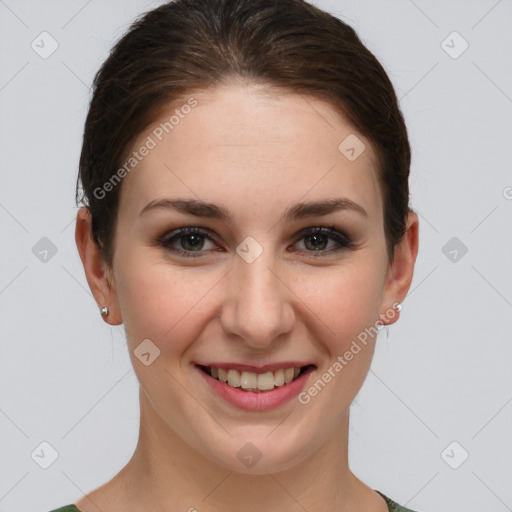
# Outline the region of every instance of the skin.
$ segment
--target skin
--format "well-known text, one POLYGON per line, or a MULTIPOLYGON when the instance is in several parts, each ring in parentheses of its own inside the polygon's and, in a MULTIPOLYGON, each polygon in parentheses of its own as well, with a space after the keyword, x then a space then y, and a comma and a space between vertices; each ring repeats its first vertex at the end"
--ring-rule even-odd
MULTIPOLYGON (((409 213, 406 234, 395 250, 393 265, 388 263, 383 227, 382 200, 376 173, 376 156, 371 144, 330 104, 318 98, 255 85, 228 83, 193 95, 199 104, 123 179, 112 268, 107 266, 92 239, 90 216, 84 207, 77 214, 76 241, 88 282, 99 307, 108 305, 110 313, 104 320, 113 325, 124 323, 131 360, 140 384, 141 419, 138 445, 130 461, 113 479, 75 503, 82 512, 148 510, 205 512, 243 508, 247 512, 269 510, 322 512, 387 511, 386 501, 351 472, 348 465, 349 408, 368 374, 377 338, 370 336, 365 347, 305 406, 294 399, 274 410, 258 412, 237 409, 218 398, 197 374, 192 361, 234 361, 260 365, 277 361, 312 361, 317 367, 303 389, 307 389, 331 367, 365 328, 399 320, 392 304, 403 301, 411 284, 418 246, 418 217, 409 213), (232 217, 231 223, 163 209, 138 215, 150 201, 164 197, 198 199, 228 208, 232 217), (187 259, 151 242, 182 227, 205 227, 214 237, 198 247, 204 256, 187 259), (346 197, 365 208, 367 216, 348 210, 300 220, 281 220, 284 210, 298 202, 337 198, 346 197), (298 232, 304 228, 333 226, 356 242, 356 247, 314 257, 315 246, 298 232), (349 161, 337 148, 349 134, 356 134, 367 148, 355 161, 349 161), (235 250, 246 236, 252 236, 264 250, 256 260, 248 264, 235 250), (134 354, 136 347, 147 337, 160 349, 160 356, 146 367, 134 354), (250 440, 263 456, 258 463, 248 469, 235 455, 250 440)), ((171 116, 175 104, 136 139, 133 148, 140 147, 157 125, 171 116)), ((176 240, 171 247, 191 250, 190 237, 176 240)), ((323 238, 321 249, 331 250, 339 246, 333 238, 323 238)))

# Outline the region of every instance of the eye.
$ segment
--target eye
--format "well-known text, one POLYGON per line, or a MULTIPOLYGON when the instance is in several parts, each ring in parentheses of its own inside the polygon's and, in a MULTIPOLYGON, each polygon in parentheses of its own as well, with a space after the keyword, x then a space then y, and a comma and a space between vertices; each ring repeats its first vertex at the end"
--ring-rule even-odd
POLYGON ((304 244, 308 257, 319 257, 338 252, 342 250, 350 249, 354 248, 355 245, 349 238, 332 226, 331 228, 321 227, 310 228, 300 233, 300 239, 304 240, 304 244), (334 243, 330 249, 326 249, 329 245, 329 240, 334 243))
MULTIPOLYGON (((155 244, 160 246, 171 252, 184 257, 203 257, 205 252, 212 251, 216 251, 217 245, 213 239, 208 233, 208 230, 196 227, 188 227, 177 230, 155 240, 155 244), (208 243, 212 244, 209 249, 206 247, 208 243)), ((348 237, 333 227, 328 228, 324 227, 307 228, 299 233, 297 241, 294 245, 303 243, 305 250, 297 252, 305 252, 308 257, 320 257, 348 249, 352 249, 355 245, 348 237), (329 248, 329 240, 332 246, 329 248)))
POLYGON ((157 244, 170 251, 182 256, 189 257, 202 257, 201 253, 206 241, 207 240, 215 246, 216 245, 206 231, 200 228, 192 227, 179 229, 174 235, 171 232, 171 236, 165 236, 157 240, 157 244), (189 254, 192 252, 196 252, 200 254, 189 254), (177 243, 178 247, 172 247, 177 243))

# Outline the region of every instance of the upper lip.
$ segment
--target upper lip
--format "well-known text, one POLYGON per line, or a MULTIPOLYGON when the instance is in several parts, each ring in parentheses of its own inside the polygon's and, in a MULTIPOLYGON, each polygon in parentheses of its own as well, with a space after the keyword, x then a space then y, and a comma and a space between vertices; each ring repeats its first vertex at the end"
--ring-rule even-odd
POLYGON ((195 362, 195 364, 199 366, 220 368, 229 370, 230 369, 236 370, 240 372, 245 371, 259 374, 288 368, 300 368, 306 366, 315 366, 313 363, 301 361, 285 361, 273 363, 258 366, 246 364, 242 364, 231 362, 195 362))

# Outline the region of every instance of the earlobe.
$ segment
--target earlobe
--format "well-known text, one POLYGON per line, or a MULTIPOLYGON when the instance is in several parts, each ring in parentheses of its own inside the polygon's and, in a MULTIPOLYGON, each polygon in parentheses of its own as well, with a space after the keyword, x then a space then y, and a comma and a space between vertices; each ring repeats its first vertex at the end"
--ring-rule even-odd
POLYGON ((417 256, 419 243, 419 222, 417 214, 411 210, 408 215, 406 223, 406 231, 401 242, 395 248, 394 255, 394 259, 388 271, 387 281, 381 304, 384 308, 380 313, 381 323, 384 325, 390 325, 394 323, 398 320, 401 308, 395 307, 397 303, 402 303, 404 302, 412 281, 414 272, 414 268, 417 256))
POLYGON ((89 286, 103 318, 111 325, 118 325, 122 323, 118 301, 115 287, 100 249, 94 240, 92 234, 92 218, 89 210, 85 207, 79 209, 77 215, 75 233, 75 240, 80 257, 89 286), (102 311, 104 307, 108 307, 108 315, 105 315, 102 311))

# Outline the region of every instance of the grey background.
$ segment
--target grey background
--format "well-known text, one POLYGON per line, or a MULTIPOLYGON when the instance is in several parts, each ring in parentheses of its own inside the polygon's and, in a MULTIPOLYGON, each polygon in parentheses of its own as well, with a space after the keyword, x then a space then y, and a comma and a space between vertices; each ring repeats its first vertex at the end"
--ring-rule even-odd
MULTIPOLYGON (((380 59, 395 85, 410 133, 413 156, 410 184, 413 206, 420 216, 420 249, 413 282, 398 322, 380 333, 372 369, 352 408, 350 464, 357 476, 372 487, 419 512, 499 512, 512 510, 512 351, 510 321, 512 314, 512 173, 511 169, 512 63, 511 0, 449 1, 417 0, 327 1, 314 2, 352 25, 369 48, 380 59), (464 46, 463 38, 470 47, 455 59, 464 46), (466 450, 470 456, 455 470, 461 461, 466 450)), ((131 458, 138 435, 138 385, 127 354, 122 326, 112 328, 103 322, 89 290, 74 242, 74 187, 91 80, 115 40, 124 33, 135 16, 161 2, 114 0, 23 1, 0 0, 0 218, 2 238, 0 256, 0 512, 44 511, 70 503, 111 478, 131 458), (30 47, 45 30, 58 42, 58 49, 45 60, 30 47), (51 454, 42 442, 50 443, 59 457, 45 470, 35 453, 51 454), (46 236, 58 251, 41 262, 45 241, 46 236)))

